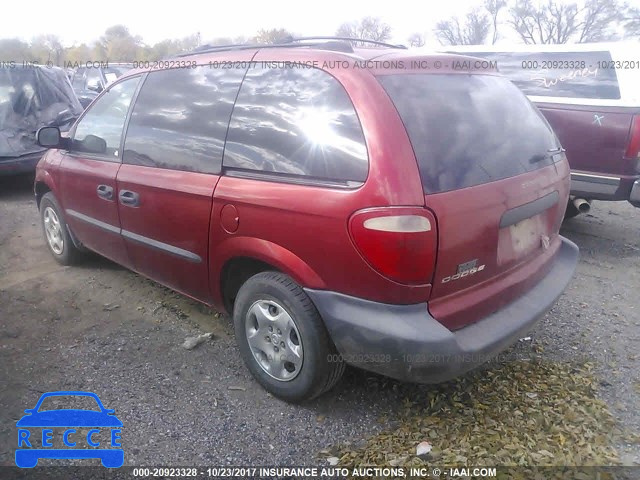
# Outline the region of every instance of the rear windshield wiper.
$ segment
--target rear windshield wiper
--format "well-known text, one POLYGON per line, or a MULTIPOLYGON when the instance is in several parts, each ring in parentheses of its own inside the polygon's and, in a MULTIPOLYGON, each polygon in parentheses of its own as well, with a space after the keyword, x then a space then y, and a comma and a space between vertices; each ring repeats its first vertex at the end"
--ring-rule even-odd
POLYGON ((529 163, 536 163, 546 159, 552 159, 556 155, 564 153, 566 150, 561 147, 557 147, 559 148, 548 149, 545 154, 538 154, 533 156, 529 159, 529 163))

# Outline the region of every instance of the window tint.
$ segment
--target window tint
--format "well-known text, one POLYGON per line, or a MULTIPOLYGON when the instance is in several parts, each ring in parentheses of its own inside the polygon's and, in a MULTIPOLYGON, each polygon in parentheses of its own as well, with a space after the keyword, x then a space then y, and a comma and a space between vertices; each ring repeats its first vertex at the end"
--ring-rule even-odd
POLYGON ((125 163, 207 173, 220 173, 225 138, 234 101, 245 71, 240 69, 214 69, 203 66, 192 69, 178 69, 153 72, 149 74, 136 100, 127 130, 123 160, 125 163))
POLYGON ((131 100, 140 77, 133 77, 115 85, 100 97, 90 108, 77 125, 74 135, 72 150, 103 155, 118 160, 121 137, 123 128, 131 100))
POLYGON ((425 193, 433 193, 468 187, 525 173, 551 164, 553 160, 549 151, 559 148, 555 136, 541 114, 507 78, 488 75, 474 75, 407 74, 380 76, 380 81, 390 96, 399 112, 409 136, 419 164, 419 168, 425 193))
POLYGON ((366 179, 368 171, 368 159, 363 132, 353 106, 345 91, 338 81, 325 72, 315 69, 270 69, 255 65, 249 70, 240 90, 230 123, 224 157, 225 167, 342 182, 361 182, 366 179))
POLYGON ((500 72, 507 76, 527 95, 575 98, 602 99, 620 99, 620 93, 615 69, 610 68, 611 57, 608 51, 595 51, 593 52, 543 52, 493 53, 469 53, 490 60, 496 60, 500 72))

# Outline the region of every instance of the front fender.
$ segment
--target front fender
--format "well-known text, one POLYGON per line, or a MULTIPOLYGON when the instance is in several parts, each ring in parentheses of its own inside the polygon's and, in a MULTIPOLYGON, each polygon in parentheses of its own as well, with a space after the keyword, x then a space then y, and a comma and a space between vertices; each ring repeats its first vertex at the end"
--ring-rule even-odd
POLYGON ((34 183, 34 193, 36 196, 38 207, 41 195, 38 189, 38 185, 46 185, 47 189, 53 192, 56 198, 60 199, 58 192, 56 179, 50 170, 57 168, 59 161, 55 163, 56 158, 53 158, 54 162, 50 161, 52 156, 59 157, 59 152, 56 156, 51 150, 45 153, 37 165, 34 183))

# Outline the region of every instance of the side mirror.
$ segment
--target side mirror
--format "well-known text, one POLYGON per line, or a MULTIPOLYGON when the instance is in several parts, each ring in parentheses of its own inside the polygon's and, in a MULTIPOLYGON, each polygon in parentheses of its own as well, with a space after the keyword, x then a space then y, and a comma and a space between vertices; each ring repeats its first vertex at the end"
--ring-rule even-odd
POLYGON ((94 77, 87 79, 87 83, 86 88, 89 90, 94 91, 98 93, 100 93, 103 89, 98 78, 94 77))
POLYGON ((38 145, 43 147, 50 148, 56 148, 61 146, 61 138, 60 131, 58 127, 48 126, 44 126, 37 130, 36 137, 38 145))

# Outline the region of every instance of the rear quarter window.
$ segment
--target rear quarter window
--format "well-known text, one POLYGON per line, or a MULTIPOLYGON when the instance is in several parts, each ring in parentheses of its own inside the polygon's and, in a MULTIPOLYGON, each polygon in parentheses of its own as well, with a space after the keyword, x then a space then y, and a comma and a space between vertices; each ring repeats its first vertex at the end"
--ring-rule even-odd
POLYGON ((368 159, 364 136, 358 117, 344 88, 334 77, 319 69, 270 68, 260 65, 253 65, 249 70, 243 82, 233 110, 226 143, 223 163, 224 167, 246 172, 263 173, 308 180, 313 179, 344 183, 365 181, 368 173, 368 159))
POLYGON ((416 156, 425 193, 434 193, 469 187, 522 174, 552 164, 554 157, 550 152, 558 148, 557 139, 541 114, 521 92, 506 78, 494 75, 458 74, 401 74, 380 76, 379 80, 393 101, 401 117, 409 136, 416 156))

